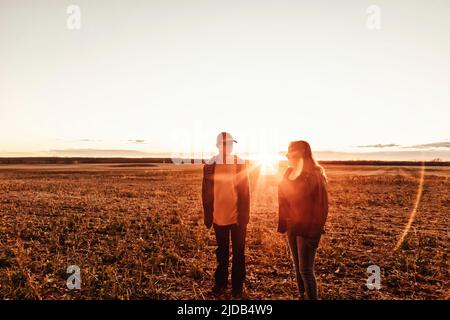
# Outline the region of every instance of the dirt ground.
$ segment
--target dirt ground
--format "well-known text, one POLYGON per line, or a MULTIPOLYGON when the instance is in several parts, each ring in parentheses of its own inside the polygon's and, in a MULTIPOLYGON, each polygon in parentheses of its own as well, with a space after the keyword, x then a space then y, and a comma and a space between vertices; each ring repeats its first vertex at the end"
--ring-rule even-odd
MULTIPOLYGON (((204 228, 201 201, 201 165, 158 165, 154 166, 98 165, 0 165, 0 299, 209 299, 215 265, 215 242, 213 232, 204 228), (69 290, 66 286, 68 265, 78 265, 81 271, 81 290, 69 290)), ((317 255, 316 272, 321 299, 449 299, 449 259, 450 167, 425 168, 422 191, 419 195, 422 167, 336 166, 325 167, 329 178, 330 213, 317 255), (381 267, 381 290, 370 290, 366 287, 367 269, 371 264, 381 267), (415 219, 398 250, 394 250, 417 203, 415 219)), ((296 299, 296 290, 293 269, 285 236, 276 232, 277 212, 277 176, 263 176, 252 170, 250 175, 252 208, 247 237, 247 274, 246 289, 249 299, 296 299)))

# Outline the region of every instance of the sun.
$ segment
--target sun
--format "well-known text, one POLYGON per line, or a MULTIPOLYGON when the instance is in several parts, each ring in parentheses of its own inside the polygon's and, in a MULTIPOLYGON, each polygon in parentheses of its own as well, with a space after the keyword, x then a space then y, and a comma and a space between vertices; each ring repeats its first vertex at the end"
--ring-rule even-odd
POLYGON ((277 173, 278 169, 278 164, 279 160, 277 156, 276 155, 268 154, 259 154, 257 158, 257 163, 260 167, 260 174, 267 175, 272 175, 277 173))

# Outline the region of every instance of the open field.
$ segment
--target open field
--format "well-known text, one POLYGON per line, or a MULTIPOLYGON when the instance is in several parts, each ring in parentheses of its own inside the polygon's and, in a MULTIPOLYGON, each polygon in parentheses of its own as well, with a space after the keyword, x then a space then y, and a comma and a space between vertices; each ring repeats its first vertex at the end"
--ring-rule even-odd
MULTIPOLYGON (((82 164, 50 165, 0 165, 0 299, 42 298, 47 299, 208 299, 215 265, 215 244, 213 232, 204 228, 201 203, 201 165, 152 165, 82 164), (66 286, 68 265, 81 266, 82 290, 68 290, 66 286)), ((330 214, 317 256, 316 265, 320 298, 325 299, 449 299, 450 277, 449 259, 450 167, 425 168, 422 197, 418 203, 416 218, 399 250, 393 251, 413 210, 419 190, 421 167, 327 165, 326 169, 329 177, 330 214), (366 268, 373 263, 381 267, 381 290, 368 290, 365 285, 367 277, 366 268)), ((247 237, 247 291, 250 299, 293 299, 296 292, 294 276, 285 236, 276 233, 277 210, 276 185, 279 176, 259 176, 252 170, 251 178, 252 208, 247 237)))

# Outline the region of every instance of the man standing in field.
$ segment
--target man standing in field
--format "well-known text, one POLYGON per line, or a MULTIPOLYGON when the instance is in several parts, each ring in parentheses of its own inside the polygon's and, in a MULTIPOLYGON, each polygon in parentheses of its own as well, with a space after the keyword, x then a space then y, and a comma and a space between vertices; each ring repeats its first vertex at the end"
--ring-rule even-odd
POLYGON ((217 295, 222 293, 226 290, 228 282, 228 275, 230 236, 232 244, 232 294, 234 298, 242 298, 245 275, 245 247, 246 229, 249 219, 250 199, 248 178, 245 161, 232 154, 234 140, 230 133, 222 132, 217 137, 217 146, 219 154, 210 159, 204 166, 203 171, 202 196, 204 212, 204 223, 208 229, 213 226, 217 243, 216 255, 218 264, 215 273, 215 284, 212 292, 217 295))

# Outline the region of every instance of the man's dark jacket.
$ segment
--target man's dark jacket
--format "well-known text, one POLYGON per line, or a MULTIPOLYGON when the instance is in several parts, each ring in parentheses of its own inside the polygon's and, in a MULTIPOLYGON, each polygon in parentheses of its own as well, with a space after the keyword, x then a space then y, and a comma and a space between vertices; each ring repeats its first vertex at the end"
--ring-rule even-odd
MULTIPOLYGON (((249 221, 250 199, 249 182, 245 163, 239 163, 242 161, 237 161, 235 156, 236 176, 237 174, 236 181, 237 203, 237 219, 238 225, 247 225, 249 221)), ((216 163, 214 160, 205 164, 203 170, 202 193, 202 197, 204 213, 204 222, 206 227, 209 228, 213 225, 214 197, 214 175, 216 163)))

